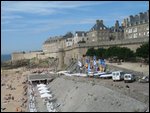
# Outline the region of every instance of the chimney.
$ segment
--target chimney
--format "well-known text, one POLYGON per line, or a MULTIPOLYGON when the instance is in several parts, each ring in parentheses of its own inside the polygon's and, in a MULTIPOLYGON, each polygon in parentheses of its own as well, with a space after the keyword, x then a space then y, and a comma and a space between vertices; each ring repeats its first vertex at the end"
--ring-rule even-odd
POLYGON ((118 32, 119 28, 119 22, 120 21, 116 20, 115 27, 115 28, 118 32))
POLYGON ((96 24, 99 24, 100 22, 100 20, 96 20, 96 24))
POLYGON ((142 23, 143 17, 142 18, 143 14, 141 11, 139 14, 139 23, 142 23))
POLYGON ((101 21, 99 22, 103 24, 103 20, 99 20, 101 21))

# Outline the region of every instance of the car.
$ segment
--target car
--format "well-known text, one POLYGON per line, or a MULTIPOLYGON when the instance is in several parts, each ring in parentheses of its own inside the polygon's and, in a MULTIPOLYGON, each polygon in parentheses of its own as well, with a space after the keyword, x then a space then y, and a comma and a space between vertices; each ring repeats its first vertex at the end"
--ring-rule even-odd
POLYGON ((132 82, 136 80, 135 77, 135 75, 131 74, 124 74, 124 80, 125 84, 127 82, 132 82))

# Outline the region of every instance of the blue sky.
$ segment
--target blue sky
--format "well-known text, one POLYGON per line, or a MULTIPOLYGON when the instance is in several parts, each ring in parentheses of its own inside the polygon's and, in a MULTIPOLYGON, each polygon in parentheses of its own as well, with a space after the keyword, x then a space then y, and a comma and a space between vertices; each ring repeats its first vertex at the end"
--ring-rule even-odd
POLYGON ((15 51, 21 51, 40 50, 42 49, 42 45, 45 40, 52 36, 64 35, 65 33, 70 31, 74 33, 76 31, 88 31, 95 23, 96 19, 103 19, 105 25, 109 27, 113 26, 117 19, 121 25, 122 20, 130 15, 134 15, 140 12, 146 12, 149 8, 148 1, 123 1, 125 2, 119 1, 64 1, 36 1, 38 2, 32 1, 2 1, 1 4, 1 54, 6 54, 11 53, 15 51))

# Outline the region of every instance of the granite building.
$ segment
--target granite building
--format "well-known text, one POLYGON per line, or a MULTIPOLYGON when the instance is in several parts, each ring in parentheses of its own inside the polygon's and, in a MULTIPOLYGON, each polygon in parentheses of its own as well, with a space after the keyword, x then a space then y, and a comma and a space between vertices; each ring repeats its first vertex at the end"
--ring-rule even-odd
POLYGON ((103 20, 96 20, 96 24, 91 28, 89 32, 87 32, 87 34, 88 42, 92 42, 103 41, 109 40, 109 28, 108 28, 104 25, 103 20))
POLYGON ((124 29, 124 35, 125 39, 132 38, 130 39, 135 38, 139 38, 148 37, 149 35, 149 9, 148 11, 143 13, 141 11, 138 15, 132 16, 134 15, 130 15, 128 18, 124 19, 123 24, 125 28, 124 29))
POLYGON ((110 42, 112 40, 120 40, 124 39, 124 27, 119 25, 119 21, 117 19, 114 27, 113 25, 109 30, 110 30, 109 33, 110 33, 109 38, 110 42))
POLYGON ((74 38, 73 40, 74 36, 71 32, 66 33, 63 37, 64 40, 65 38, 65 42, 66 46, 64 47, 69 47, 73 45, 74 43, 74 38))
POLYGON ((74 40, 74 44, 77 44, 78 42, 85 41, 85 43, 88 39, 85 31, 76 31, 75 33, 74 40))

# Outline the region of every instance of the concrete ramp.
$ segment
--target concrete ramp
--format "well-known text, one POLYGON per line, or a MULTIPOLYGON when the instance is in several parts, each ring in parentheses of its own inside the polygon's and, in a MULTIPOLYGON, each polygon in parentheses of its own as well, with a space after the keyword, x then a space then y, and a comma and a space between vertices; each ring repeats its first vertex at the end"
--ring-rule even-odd
POLYGON ((112 90, 100 85, 96 85, 89 83, 82 82, 78 82, 74 80, 70 80, 62 78, 56 78, 54 81, 49 84, 50 88, 54 94, 57 99, 57 103, 60 103, 59 109, 63 112, 136 112, 145 111, 146 109, 146 105, 143 103, 127 96, 112 90))

